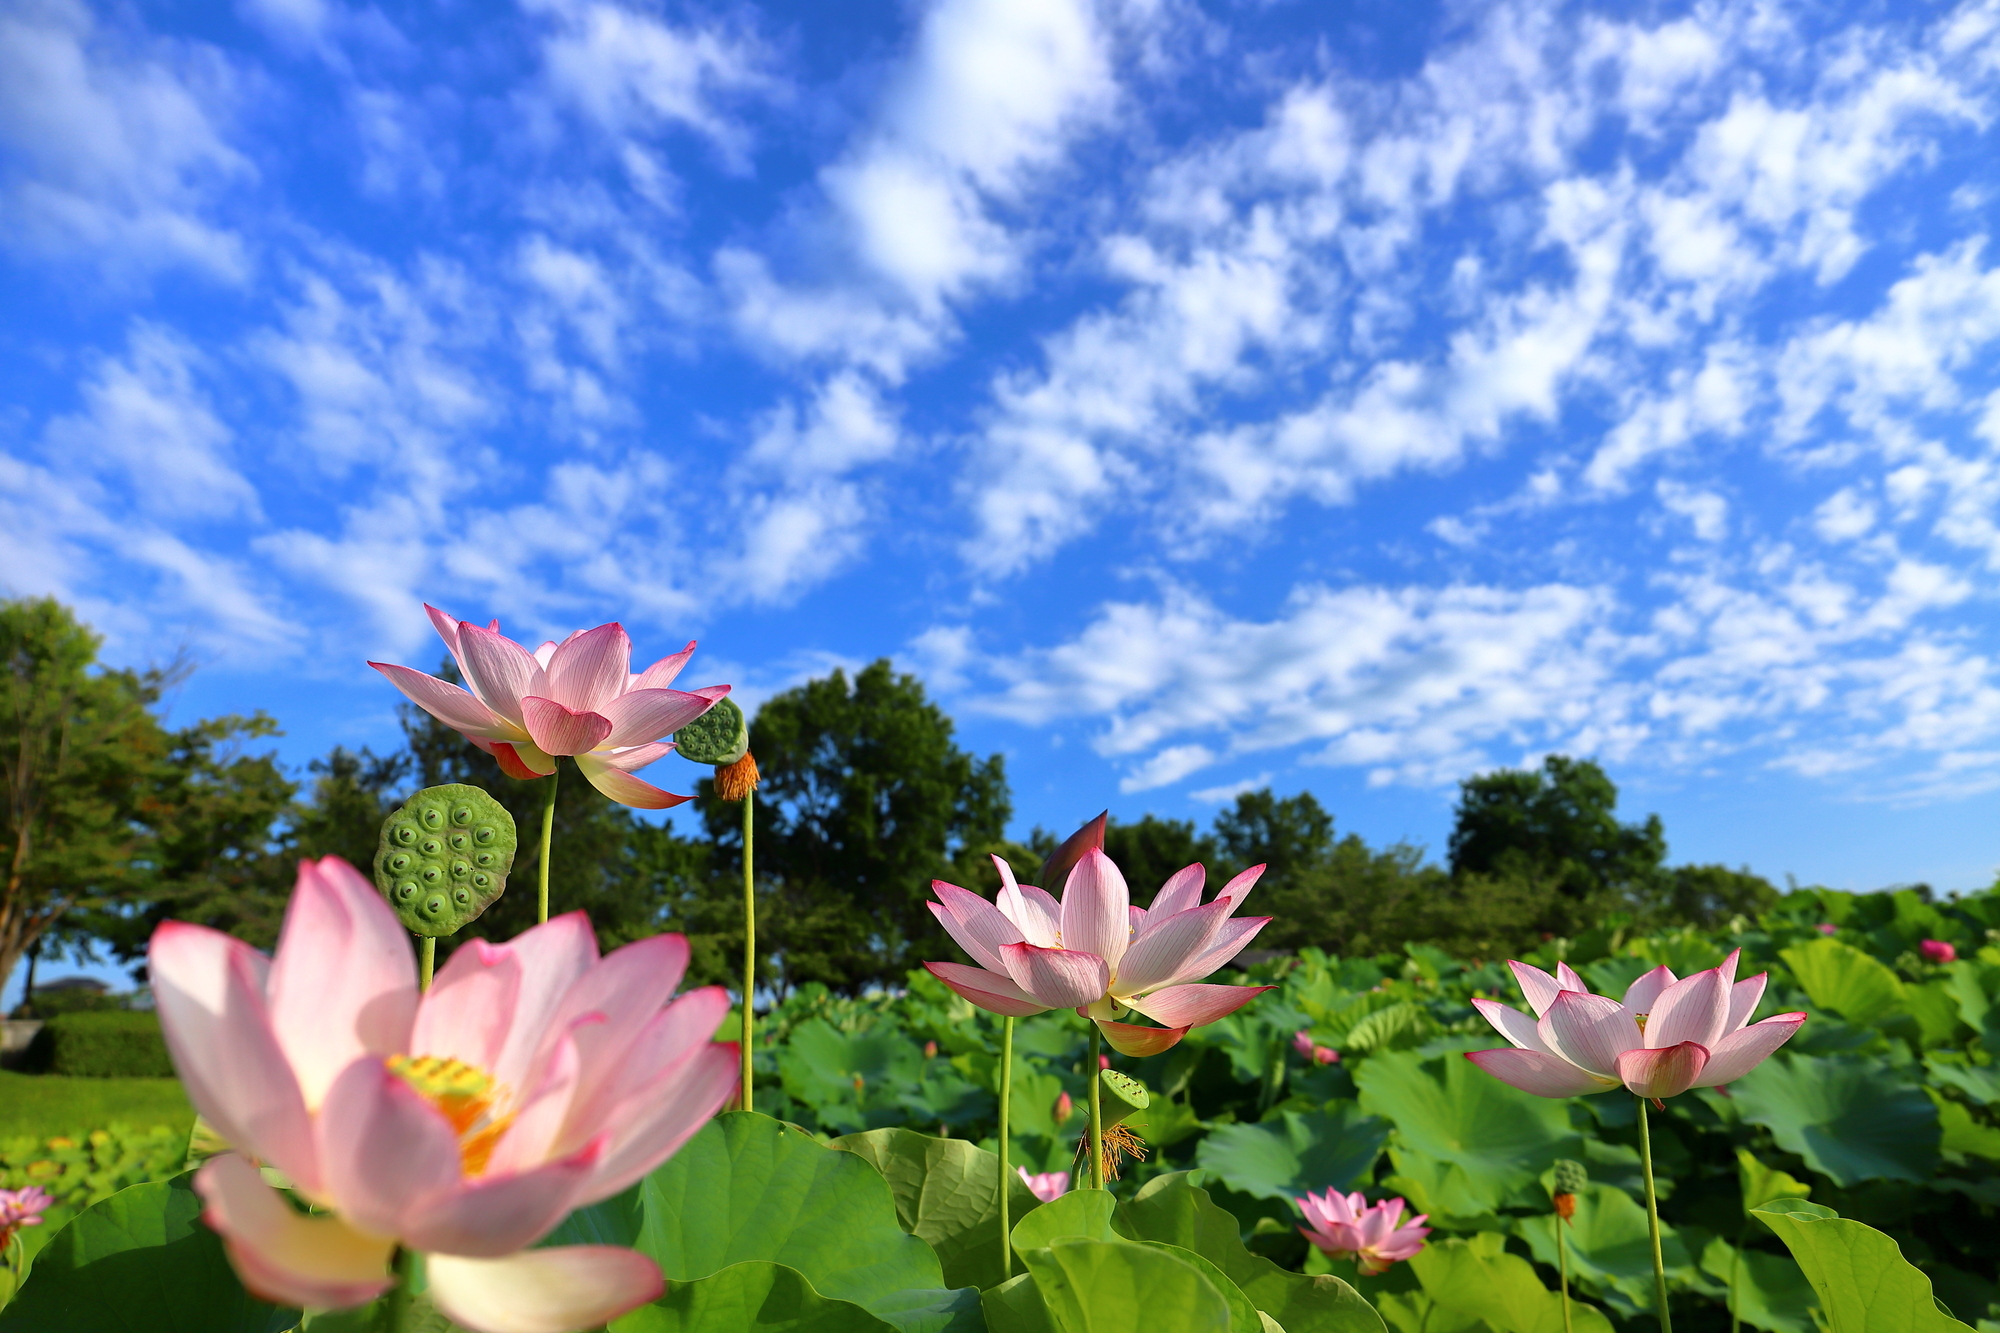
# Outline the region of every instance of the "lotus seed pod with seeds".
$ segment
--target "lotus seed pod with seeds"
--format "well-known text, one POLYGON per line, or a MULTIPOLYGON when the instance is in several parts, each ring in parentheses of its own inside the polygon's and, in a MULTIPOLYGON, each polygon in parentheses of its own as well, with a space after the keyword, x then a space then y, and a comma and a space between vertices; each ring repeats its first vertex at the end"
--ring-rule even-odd
POLYGON ((420 790, 384 821, 374 865, 375 882, 407 929, 420 936, 449 936, 477 918, 501 896, 517 850, 516 824, 508 811, 482 789, 463 784, 448 784, 420 790))
POLYGON ((678 753, 690 760, 719 767, 735 763, 743 757, 748 748, 747 726, 743 712, 731 698, 723 697, 700 716, 675 733, 674 739, 678 753))
POLYGON ((1583 1163, 1568 1159, 1557 1159, 1553 1165, 1553 1193, 1573 1195, 1582 1193, 1588 1186, 1588 1173, 1583 1163))
POLYGON ((1150 1105, 1150 1094, 1142 1082, 1118 1070, 1106 1069, 1099 1072, 1102 1089, 1100 1102, 1105 1127, 1113 1126, 1150 1105))

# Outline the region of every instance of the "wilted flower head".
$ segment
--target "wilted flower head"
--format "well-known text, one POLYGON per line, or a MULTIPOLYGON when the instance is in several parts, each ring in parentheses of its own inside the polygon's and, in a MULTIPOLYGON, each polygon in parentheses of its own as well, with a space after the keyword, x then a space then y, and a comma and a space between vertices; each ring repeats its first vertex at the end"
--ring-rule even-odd
POLYGON ((736 1047, 709 1041, 730 1004, 719 986, 668 1001, 687 965, 687 941, 676 934, 637 941, 602 958, 581 912, 555 918, 500 946, 472 939, 455 951, 420 997, 411 941, 380 894, 347 863, 332 857, 302 865, 274 959, 206 927, 168 921, 153 936, 148 957, 163 1034, 194 1107, 235 1150, 205 1162, 195 1183, 246 1287, 281 1304, 334 1309, 364 1304, 392 1285, 391 1259, 398 1245, 424 1253, 431 1298, 456 1324, 493 1333, 553 1333, 595 1325, 658 1296, 662 1278, 650 1258, 611 1245, 528 1249, 574 1208, 622 1190, 664 1160, 721 1106, 735 1086, 736 1047), (259 1174, 258 1165, 274 1166, 318 1212, 302 1215, 259 1174))
POLYGON ((1050 1202, 1068 1191, 1070 1174, 1065 1171, 1031 1174, 1023 1167, 1016 1167, 1017 1171, 1035 1197, 1043 1202, 1050 1202))
POLYGON ((1309 1030, 1301 1029, 1295 1035, 1293 1043, 1295 1050, 1303 1057, 1317 1065, 1324 1065, 1339 1062, 1340 1056, 1336 1050, 1316 1044, 1313 1040, 1309 1030))
POLYGON ((15 1190, 0 1190, 0 1251, 20 1228, 43 1223, 42 1213, 55 1202, 46 1191, 34 1185, 15 1190))
POLYGON ((1410 1258, 1423 1248, 1430 1229, 1421 1225, 1428 1215, 1417 1214, 1405 1222, 1401 1220, 1406 1204, 1402 1197, 1389 1198, 1369 1207, 1361 1191, 1345 1195, 1331 1189, 1322 1195, 1309 1194, 1297 1201, 1310 1225, 1298 1228, 1311 1242, 1334 1259, 1355 1258, 1360 1275, 1374 1275, 1386 1271, 1392 1263, 1410 1258))
POLYGON ((1174 1046, 1189 1029, 1221 1018, 1271 987, 1192 984, 1232 960, 1270 918, 1232 918, 1264 868, 1258 865, 1230 880, 1210 903, 1201 903, 1206 872, 1194 864, 1170 877, 1147 910, 1132 906, 1124 877, 1100 847, 1089 847, 1070 869, 1061 901, 1036 886, 1019 884, 1009 863, 995 856, 1002 884, 996 904, 955 885, 934 880, 932 914, 980 966, 934 961, 924 965, 955 992, 982 1008, 1005 1015, 1026 1016, 1057 1008, 1074 1008, 1094 1020, 1113 1049, 1131 1056, 1153 1055, 1174 1046), (1115 1021, 1128 1008, 1165 1025, 1155 1028, 1115 1021))
POLYGON ((1745 1027, 1763 994, 1768 974, 1735 981, 1740 950, 1731 952, 1721 965, 1681 979, 1662 965, 1634 980, 1622 1002, 1595 995, 1566 963, 1559 963, 1555 976, 1518 961, 1509 964, 1538 1020, 1493 1001, 1475 997, 1472 1002, 1512 1047, 1468 1053, 1468 1058, 1504 1082, 1540 1096, 1563 1097, 1624 1086, 1639 1096, 1659 1099, 1696 1087, 1717 1086, 1742 1077, 1785 1042, 1806 1019, 1805 1013, 1786 1013, 1745 1027))
POLYGON ((533 652, 500 634, 497 619, 485 628, 425 605, 426 612, 454 658, 469 690, 407 667, 369 662, 416 704, 495 757, 509 777, 528 779, 556 772, 556 756, 572 755, 586 779, 610 800, 636 808, 663 809, 691 799, 653 786, 631 775, 674 748, 663 739, 700 716, 730 691, 726 685, 685 692, 668 688, 691 656, 695 643, 636 674, 629 672, 632 644, 621 624, 613 623, 570 634, 562 643, 546 642, 533 652))
POLYGON ((1948 942, 1930 939, 1925 939, 1920 943, 1919 950, 1923 958, 1930 963, 1941 965, 1954 962, 1957 958, 1955 946, 1948 942))

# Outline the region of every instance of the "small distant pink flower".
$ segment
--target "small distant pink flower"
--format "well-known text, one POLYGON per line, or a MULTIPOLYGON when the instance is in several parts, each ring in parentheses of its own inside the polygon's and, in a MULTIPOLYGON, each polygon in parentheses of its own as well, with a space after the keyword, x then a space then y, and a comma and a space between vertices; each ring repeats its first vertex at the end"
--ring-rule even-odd
POLYGON ((42 1224, 42 1214, 55 1200, 40 1187, 30 1186, 17 1190, 0 1190, 0 1249, 4 1249, 17 1230, 23 1227, 42 1224))
POLYGON ((1110 1068, 1110 1059, 1108 1055, 1100 1054, 1098 1058, 1100 1070, 1106 1070, 1110 1068))
POLYGON ((1302 1029, 1296 1033, 1293 1044, 1295 1049, 1300 1055, 1315 1064, 1322 1065, 1337 1063, 1340 1058, 1338 1051, 1315 1043, 1308 1030, 1302 1029))
POLYGON ((1422 1249, 1430 1229, 1421 1225, 1428 1217, 1422 1213, 1402 1222, 1406 1201, 1400 1196, 1368 1206, 1361 1191, 1345 1195, 1331 1189, 1322 1195, 1309 1194, 1298 1201, 1310 1225, 1298 1228, 1311 1242, 1334 1259, 1355 1258, 1360 1275, 1371 1276, 1384 1272, 1395 1262, 1408 1259, 1422 1249))
POLYGON ((1930 939, 1926 939, 1919 945, 1919 951, 1925 960, 1934 964, 1948 964, 1958 960, 1955 946, 1948 942, 1930 939))
POLYGON ((1064 1171, 1036 1174, 1031 1174, 1023 1167, 1016 1167, 1017 1171, 1035 1197, 1043 1202, 1050 1202, 1067 1192, 1070 1179, 1069 1173, 1064 1171))
POLYGON ((1823 922, 1818 925, 1817 929, 1822 935, 1831 936, 1837 934, 1838 928, 1834 923, 1828 922, 1823 922))
POLYGON ((1059 1126, 1069 1120, 1074 1110, 1073 1100, 1068 1092, 1064 1091, 1059 1094, 1053 1109, 1053 1118, 1059 1126))

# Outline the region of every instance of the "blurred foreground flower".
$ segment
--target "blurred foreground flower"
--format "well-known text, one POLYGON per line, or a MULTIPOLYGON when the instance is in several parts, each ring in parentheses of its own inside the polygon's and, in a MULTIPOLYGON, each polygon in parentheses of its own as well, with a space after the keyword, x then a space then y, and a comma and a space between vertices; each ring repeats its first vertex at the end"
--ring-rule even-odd
POLYGON ((1409 1259, 1423 1248, 1430 1229, 1421 1225, 1428 1217, 1422 1213, 1402 1222, 1405 1200, 1399 1196, 1368 1206, 1361 1191, 1346 1195, 1330 1189, 1320 1196, 1309 1193, 1298 1202, 1310 1225, 1298 1228, 1313 1244, 1334 1259, 1355 1258, 1360 1275, 1370 1276, 1385 1272, 1393 1262, 1409 1259))
POLYGON ((390 1260, 399 1246, 425 1254, 431 1299, 452 1321, 483 1333, 556 1333, 595 1325, 658 1296, 663 1281, 652 1260, 610 1245, 527 1249, 575 1208, 618 1192, 661 1163, 719 1109, 734 1087, 735 1046, 709 1041, 730 1003, 718 986, 668 1002, 689 957, 683 936, 642 939, 601 959, 583 913, 561 915, 501 946, 474 939, 459 947, 420 998, 410 939, 375 888, 339 858, 303 862, 274 959, 208 928, 169 921, 153 935, 148 960, 164 1035, 194 1107, 235 1150, 203 1165, 195 1183, 246 1287, 281 1304, 335 1309, 368 1303, 395 1283, 390 1260), (271 1166, 322 1213, 302 1215, 258 1173, 271 1166))
POLYGON ((18 1190, 0 1190, 0 1253, 4 1251, 20 1227, 42 1224, 42 1213, 54 1202, 53 1197, 40 1187, 29 1186, 18 1190))
POLYGON ((691 798, 659 789, 631 774, 669 753, 673 744, 660 739, 685 727, 730 691, 726 685, 685 692, 667 688, 693 654, 693 643, 636 674, 630 673, 631 641, 619 623, 571 633, 561 644, 546 642, 533 653, 499 633, 497 619, 488 628, 456 619, 426 604, 426 610, 471 690, 407 667, 369 662, 417 705, 495 756, 508 776, 526 780, 556 772, 556 756, 572 755, 585 778, 610 800, 642 809, 668 808, 691 798))
POLYGON ((1018 884, 1009 863, 994 856, 1002 882, 996 905, 965 889, 936 880, 931 887, 942 901, 927 904, 948 933, 980 966, 931 961, 924 966, 958 994, 990 1012, 1019 1017, 1057 1008, 1073 1008, 1093 1019, 1113 1049, 1130 1056, 1154 1055, 1175 1045, 1189 1029, 1222 1018, 1271 986, 1190 985, 1231 960, 1271 918, 1232 918, 1263 870, 1260 864, 1229 881, 1209 904, 1200 903, 1206 872, 1194 864, 1170 877, 1147 910, 1132 907, 1123 874, 1100 848, 1091 847, 1074 863, 1060 902, 1040 887, 1018 884), (1155 1028, 1114 1021, 1127 1008, 1165 1025, 1155 1028))
POLYGON ((1513 1046, 1469 1053, 1467 1058, 1503 1081, 1536 1095, 1560 1098, 1624 1086, 1640 1097, 1662 1099, 1694 1088, 1721 1085, 1742 1077, 1784 1043, 1806 1019, 1805 1013, 1785 1013, 1745 1027, 1765 990, 1767 974, 1736 982, 1739 949, 1718 966, 1681 979, 1663 965, 1640 976, 1626 991, 1623 1002, 1595 995, 1566 963, 1558 963, 1556 976, 1518 961, 1509 964, 1538 1021, 1494 1001, 1474 997, 1472 1003, 1513 1046))
POLYGON ((1930 963, 1941 965, 1951 963, 1957 960, 1957 953, 1954 945, 1948 942, 1930 939, 1924 939, 1918 947, 1923 958, 1930 963))
POLYGON ((1340 1058, 1338 1051, 1317 1044, 1313 1041, 1309 1030, 1301 1029, 1295 1035, 1293 1044, 1296 1051, 1303 1057, 1316 1065, 1324 1065, 1338 1062, 1340 1058))
POLYGON ((1016 1167, 1017 1172, 1036 1198, 1044 1202, 1050 1202, 1067 1192, 1071 1175, 1065 1171, 1031 1174, 1023 1167, 1016 1167))

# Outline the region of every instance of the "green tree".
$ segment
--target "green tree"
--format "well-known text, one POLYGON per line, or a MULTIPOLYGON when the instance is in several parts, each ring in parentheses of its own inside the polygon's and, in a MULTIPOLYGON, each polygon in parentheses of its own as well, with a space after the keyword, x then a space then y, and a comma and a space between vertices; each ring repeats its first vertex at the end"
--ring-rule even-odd
MULTIPOLYGON (((1219 886, 1220 854, 1214 837, 1197 833, 1194 822, 1158 818, 1149 813, 1136 822, 1109 821, 1105 833, 1104 852, 1119 866, 1129 886, 1134 904, 1146 905, 1168 877, 1191 863, 1201 863, 1208 869, 1213 888, 1219 886)), ((1060 893, 1062 885, 1046 886, 1051 892, 1060 893)))
POLYGON ((146 839, 138 817, 151 775, 167 749, 167 739, 150 711, 166 675, 106 669, 96 659, 102 641, 53 598, 0 601, 0 859, 0 978, 9 977, 25 951, 69 913, 113 906, 127 899, 138 887, 134 859, 146 839))
POLYGON ((1516 879, 1548 887, 1555 894, 1545 929, 1568 933, 1594 922, 1611 910, 1640 907, 1655 894, 1667 846, 1659 816, 1651 815, 1641 823, 1621 823, 1616 816, 1617 788, 1596 762, 1552 754, 1539 770, 1498 770, 1464 780, 1450 843, 1450 864, 1453 877, 1481 876, 1496 880, 1516 879))
POLYGON ((1646 925, 1688 924, 1706 928, 1719 928, 1738 915, 1753 919, 1774 906, 1782 895, 1773 884, 1745 868, 1736 870, 1717 864, 1675 866, 1659 875, 1641 918, 1646 925))
POLYGON ((409 751, 379 757, 364 746, 358 754, 338 745, 325 759, 314 759, 307 767, 313 777, 309 800, 293 814, 289 848, 295 858, 338 855, 367 872, 377 847, 382 823, 405 795, 402 788, 415 763, 409 751))
MULTIPOLYGON (((976 849, 1000 845, 1011 810, 1001 755, 978 759, 957 748, 951 719, 928 700, 920 682, 883 659, 849 677, 841 670, 766 700, 751 723, 751 747, 761 771, 755 861, 768 906, 759 912, 759 943, 770 945, 774 981, 782 991, 812 980, 849 994, 901 975, 926 959, 956 958, 956 949, 925 907, 931 880, 963 873, 976 849)), ((703 816, 714 846, 715 893, 741 881, 741 807, 713 800, 711 780, 700 788, 703 816)))

